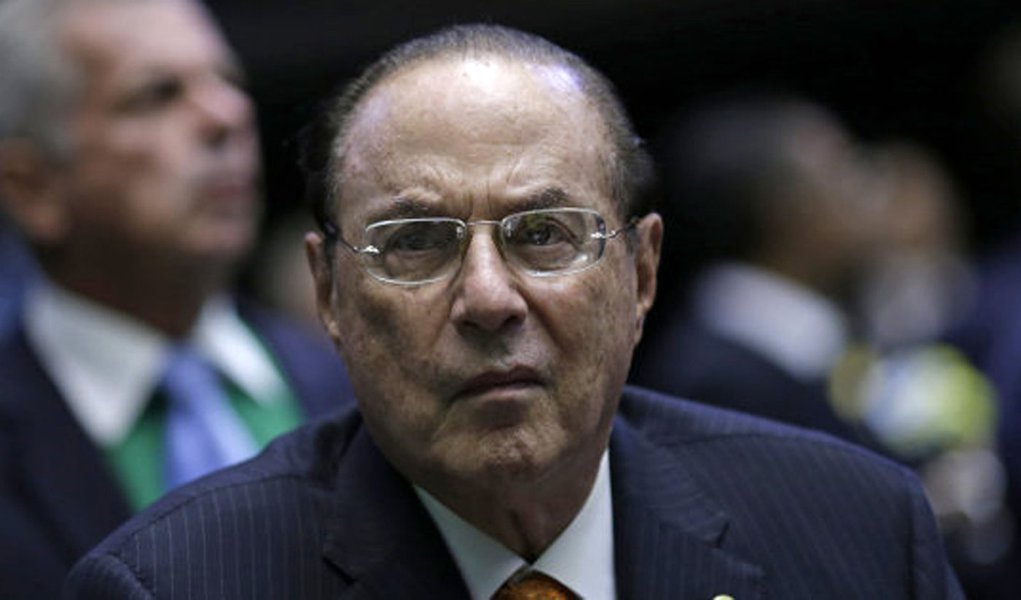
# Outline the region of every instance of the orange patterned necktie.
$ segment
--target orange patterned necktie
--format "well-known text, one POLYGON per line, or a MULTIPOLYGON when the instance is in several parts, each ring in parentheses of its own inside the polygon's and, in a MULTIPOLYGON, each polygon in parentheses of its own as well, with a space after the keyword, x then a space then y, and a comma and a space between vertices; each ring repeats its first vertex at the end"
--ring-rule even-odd
POLYGON ((512 577, 499 588, 493 596, 491 600, 578 600, 578 596, 558 581, 538 571, 532 571, 521 577, 512 577))

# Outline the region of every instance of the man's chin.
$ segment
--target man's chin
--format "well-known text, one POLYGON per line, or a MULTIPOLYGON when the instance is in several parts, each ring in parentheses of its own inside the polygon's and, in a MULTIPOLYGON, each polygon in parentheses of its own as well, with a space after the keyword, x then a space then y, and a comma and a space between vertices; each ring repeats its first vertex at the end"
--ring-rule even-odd
POLYGON ((551 469, 557 453, 546 444, 525 432, 513 427, 487 432, 484 438, 478 441, 473 452, 460 454, 460 470, 470 479, 494 488, 500 488, 506 486, 519 486, 541 480, 551 469))
POLYGON ((198 275, 203 273, 208 274, 215 274, 218 278, 222 278, 225 285, 252 250, 253 244, 248 240, 224 238, 217 240, 194 244, 181 251, 179 255, 182 267, 194 272, 198 275))
POLYGON ((191 246, 194 254, 215 262, 227 262, 232 263, 243 259, 251 252, 254 247, 256 239, 256 229, 254 223, 242 222, 238 223, 227 223, 214 227, 209 227, 193 238, 191 246))

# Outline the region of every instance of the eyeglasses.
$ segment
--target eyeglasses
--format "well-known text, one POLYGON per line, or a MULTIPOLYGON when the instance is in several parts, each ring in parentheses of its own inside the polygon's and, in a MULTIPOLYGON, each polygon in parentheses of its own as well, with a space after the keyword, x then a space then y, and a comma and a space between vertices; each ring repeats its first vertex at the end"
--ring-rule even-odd
POLYGON ((636 219, 616 230, 607 233, 604 219, 594 210, 582 208, 551 208, 525 211, 511 214, 499 220, 466 221, 449 217, 393 219, 371 223, 364 228, 364 246, 354 246, 342 238, 331 223, 327 233, 328 238, 335 238, 356 255, 367 272, 380 281, 400 285, 418 285, 438 281, 451 276, 458 271, 470 238, 468 231, 472 226, 491 225, 497 230, 496 244, 503 258, 510 266, 531 276, 546 277, 575 273, 592 267, 603 257, 606 241, 635 226, 636 219))

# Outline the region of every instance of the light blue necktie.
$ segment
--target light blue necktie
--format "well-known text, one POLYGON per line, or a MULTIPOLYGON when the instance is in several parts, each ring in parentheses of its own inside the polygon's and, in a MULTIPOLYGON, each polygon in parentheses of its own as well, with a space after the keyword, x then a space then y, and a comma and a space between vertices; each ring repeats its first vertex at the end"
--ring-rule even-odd
POLYGON ((168 403, 165 444, 165 480, 168 490, 219 468, 244 460, 253 455, 257 449, 252 437, 232 407, 216 373, 209 363, 187 346, 178 346, 172 351, 162 382, 162 387, 168 403))

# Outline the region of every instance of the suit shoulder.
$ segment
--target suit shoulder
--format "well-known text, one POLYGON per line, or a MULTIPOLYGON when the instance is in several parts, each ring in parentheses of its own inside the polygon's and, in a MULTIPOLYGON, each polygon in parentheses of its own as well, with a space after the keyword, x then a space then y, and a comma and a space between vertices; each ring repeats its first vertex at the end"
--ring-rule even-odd
POLYGON ((862 464, 865 468, 886 472, 898 479, 914 477, 908 469, 867 449, 822 432, 803 428, 744 413, 707 405, 645 389, 627 386, 619 412, 621 426, 632 430, 645 440, 661 447, 688 452, 713 451, 722 456, 748 455, 749 460, 807 462, 821 469, 828 469, 831 461, 862 464))
POLYGON ((357 412, 351 408, 330 418, 314 421, 276 439, 257 456, 247 461, 219 471, 170 492, 128 521, 108 536, 90 555, 116 555, 130 564, 137 558, 138 548, 157 542, 168 552, 187 552, 190 545, 231 545, 239 547, 276 535, 284 536, 289 518, 305 518, 313 525, 313 513, 327 510, 331 476, 361 421, 357 412), (219 533, 207 535, 188 537, 194 531, 219 533))
POLYGON ((629 447, 628 456, 650 456, 650 464, 669 465, 697 481, 699 487, 745 523, 780 518, 791 511, 816 517, 820 528, 844 532, 862 528, 864 520, 898 529, 911 528, 914 521, 932 519, 918 477, 909 469, 867 449, 823 433, 640 390, 629 390, 618 426, 624 433, 617 438, 629 447))

